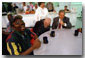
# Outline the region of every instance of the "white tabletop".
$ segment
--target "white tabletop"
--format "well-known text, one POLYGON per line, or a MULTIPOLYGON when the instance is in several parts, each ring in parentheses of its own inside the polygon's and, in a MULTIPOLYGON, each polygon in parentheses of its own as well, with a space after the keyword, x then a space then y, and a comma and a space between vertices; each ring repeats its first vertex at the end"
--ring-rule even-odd
POLYGON ((77 37, 74 36, 74 30, 72 29, 67 29, 57 30, 58 29, 54 30, 55 32, 55 37, 50 37, 50 33, 51 31, 46 32, 39 37, 39 39, 41 42, 41 47, 38 49, 34 50, 34 55, 82 55, 82 33, 79 33, 79 36, 77 37), (48 37, 48 42, 49 40, 48 44, 44 44, 43 41, 43 37, 46 36, 48 37))

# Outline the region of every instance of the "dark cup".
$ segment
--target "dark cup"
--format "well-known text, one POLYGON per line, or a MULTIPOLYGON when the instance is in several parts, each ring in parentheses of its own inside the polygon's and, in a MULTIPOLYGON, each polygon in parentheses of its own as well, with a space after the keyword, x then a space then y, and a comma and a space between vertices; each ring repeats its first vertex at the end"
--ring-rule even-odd
POLYGON ((50 36, 53 37, 55 37, 55 31, 51 31, 51 32, 50 36))
POLYGON ((46 44, 48 43, 48 40, 46 36, 44 37, 43 38, 43 43, 46 44))
POLYGON ((74 36, 78 36, 79 31, 77 30, 75 30, 74 36))

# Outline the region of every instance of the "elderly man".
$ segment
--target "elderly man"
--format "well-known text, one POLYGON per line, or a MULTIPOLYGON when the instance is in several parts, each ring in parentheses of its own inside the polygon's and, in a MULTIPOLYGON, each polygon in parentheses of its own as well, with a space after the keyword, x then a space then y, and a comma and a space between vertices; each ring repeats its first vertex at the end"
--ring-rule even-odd
POLYGON ((59 16, 54 18, 53 20, 52 29, 60 29, 65 28, 70 29, 72 26, 70 22, 68 17, 65 16, 65 14, 64 10, 60 10, 59 12, 59 16))
POLYGON ((35 27, 34 25, 33 32, 34 32, 39 36, 43 33, 50 30, 50 26, 51 20, 50 18, 47 18, 36 22, 35 27))
POLYGON ((8 37, 6 41, 7 45, 7 49, 11 56, 12 55, 33 55, 33 50, 39 48, 41 44, 39 40, 37 38, 30 30, 25 28, 25 24, 22 19, 22 16, 18 15, 17 16, 16 15, 12 24, 12 28, 15 30, 12 32, 11 33, 8 37), (34 39, 34 43, 35 44, 31 45, 31 41, 33 35, 34 37, 35 41, 34 39))

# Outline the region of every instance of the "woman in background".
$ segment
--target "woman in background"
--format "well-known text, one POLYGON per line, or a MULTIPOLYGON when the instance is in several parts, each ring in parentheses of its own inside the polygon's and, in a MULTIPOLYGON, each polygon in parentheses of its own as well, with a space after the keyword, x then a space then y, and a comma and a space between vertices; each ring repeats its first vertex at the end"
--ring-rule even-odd
POLYGON ((46 6, 48 10, 48 12, 56 12, 54 9, 53 3, 52 2, 48 2, 46 6))

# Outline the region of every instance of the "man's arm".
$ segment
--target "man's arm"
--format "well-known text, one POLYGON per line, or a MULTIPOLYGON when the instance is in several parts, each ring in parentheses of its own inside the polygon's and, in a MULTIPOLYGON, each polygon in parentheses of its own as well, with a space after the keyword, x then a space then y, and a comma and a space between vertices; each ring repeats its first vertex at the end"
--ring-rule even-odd
POLYGON ((64 24, 67 24, 63 27, 70 29, 72 28, 72 26, 69 20, 69 18, 66 18, 66 23, 64 24))
POLYGON ((39 39, 37 39, 34 41, 34 45, 32 46, 24 52, 20 53, 22 50, 21 46, 17 43, 13 42, 7 42, 7 49, 11 56, 12 55, 29 55, 34 49, 38 49, 41 45, 41 41, 40 43, 39 39))
POLYGON ((31 47, 24 52, 19 55, 27 55, 31 53, 34 49, 35 48, 31 47))
POLYGON ((40 43, 39 39, 36 39, 34 42, 33 46, 32 46, 24 52, 19 55, 27 55, 35 49, 38 49, 41 45, 41 41, 40 43))
POLYGON ((57 24, 56 19, 55 17, 53 20, 52 29, 56 29, 57 27, 56 22, 57 24))

